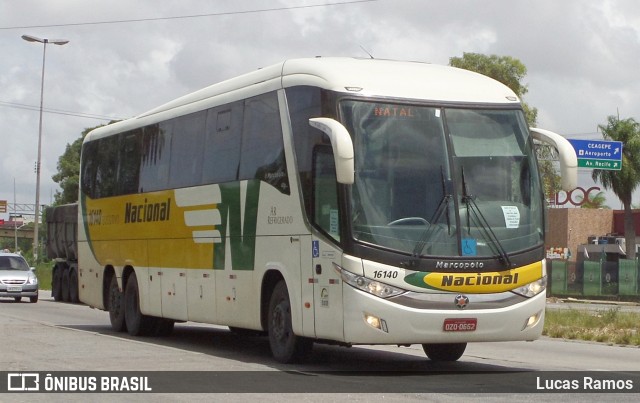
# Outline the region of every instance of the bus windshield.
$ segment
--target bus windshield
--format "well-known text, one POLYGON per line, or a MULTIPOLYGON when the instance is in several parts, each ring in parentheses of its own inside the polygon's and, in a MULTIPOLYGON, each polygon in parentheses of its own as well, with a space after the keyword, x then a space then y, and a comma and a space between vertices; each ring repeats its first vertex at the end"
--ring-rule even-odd
POLYGON ((534 153, 522 111, 514 109, 462 109, 346 100, 340 103, 342 120, 353 137, 355 156, 355 181, 350 193, 352 233, 357 241, 417 256, 452 257, 456 256, 508 258, 509 254, 541 246, 543 242, 543 222, 542 195, 534 153))

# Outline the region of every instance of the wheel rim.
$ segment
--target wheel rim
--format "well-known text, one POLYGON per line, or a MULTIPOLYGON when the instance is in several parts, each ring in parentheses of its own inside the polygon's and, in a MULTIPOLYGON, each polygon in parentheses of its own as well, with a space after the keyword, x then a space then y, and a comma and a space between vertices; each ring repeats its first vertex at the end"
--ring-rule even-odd
POLYGON ((279 341, 286 340, 288 336, 287 321, 287 310, 285 305, 282 301, 278 304, 277 304, 274 310, 272 320, 272 328, 274 337, 279 341))

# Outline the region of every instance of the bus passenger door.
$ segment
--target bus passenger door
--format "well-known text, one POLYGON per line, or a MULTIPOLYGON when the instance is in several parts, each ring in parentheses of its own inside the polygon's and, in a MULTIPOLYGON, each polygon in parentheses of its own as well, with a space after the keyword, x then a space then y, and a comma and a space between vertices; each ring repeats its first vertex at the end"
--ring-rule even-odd
POLYGON ((316 337, 337 340, 343 340, 344 335, 343 320, 343 308, 342 287, 340 277, 333 267, 334 262, 339 264, 341 253, 333 245, 314 236, 312 241, 313 265, 314 301, 315 328, 316 337))
POLYGON ((312 236, 312 264, 314 288, 314 308, 316 337, 337 340, 344 340, 342 284, 339 275, 333 267, 334 263, 340 264, 342 252, 337 246, 340 239, 340 228, 337 184, 334 157, 330 146, 315 146, 313 154, 313 215, 312 220, 316 229, 323 233, 312 236))

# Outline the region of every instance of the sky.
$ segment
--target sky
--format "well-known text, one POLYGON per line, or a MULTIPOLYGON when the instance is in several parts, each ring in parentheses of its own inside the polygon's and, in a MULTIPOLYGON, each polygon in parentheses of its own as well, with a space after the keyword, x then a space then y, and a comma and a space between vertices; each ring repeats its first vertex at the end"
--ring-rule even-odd
MULTIPOLYGON (((46 46, 40 204, 51 204, 58 187, 51 178, 57 171, 58 159, 83 130, 116 119, 130 118, 178 97, 223 80, 291 58, 322 56, 346 56, 419 61, 447 65, 450 58, 469 52, 515 57, 526 65, 528 91, 523 100, 538 110, 538 126, 559 133, 570 139, 603 139, 597 128, 611 115, 640 120, 640 81, 638 77, 640 54, 640 9, 636 0, 456 0, 446 1, 424 0, 179 0, 0 0, 0 145, 3 149, 0 161, 0 200, 34 205, 43 44, 21 40, 22 35, 70 41, 64 46, 46 46)), ((578 185, 587 188, 593 185, 590 170, 579 170, 578 185)), ((619 200, 608 191, 607 205, 621 209, 619 200)), ((640 204, 640 193, 632 202, 640 204)))

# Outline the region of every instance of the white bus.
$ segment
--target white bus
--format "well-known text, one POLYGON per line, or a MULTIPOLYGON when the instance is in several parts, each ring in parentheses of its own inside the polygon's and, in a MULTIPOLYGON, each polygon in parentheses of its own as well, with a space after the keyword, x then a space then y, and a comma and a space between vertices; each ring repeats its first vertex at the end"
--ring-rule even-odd
POLYGON ((82 147, 79 222, 79 298, 86 304, 109 312, 113 329, 138 335, 170 333, 176 321, 194 321, 228 326, 236 332, 255 331, 267 333, 274 358, 289 363, 306 355, 314 343, 421 345, 431 360, 458 360, 470 341, 534 340, 540 336, 544 319, 546 279, 544 240, 544 200, 532 138, 552 143, 559 150, 564 188, 575 188, 577 158, 568 142, 555 133, 527 127, 519 99, 505 86, 484 76, 455 68, 420 63, 348 58, 313 58, 290 60, 197 91, 134 118, 94 130, 86 136, 82 147))

